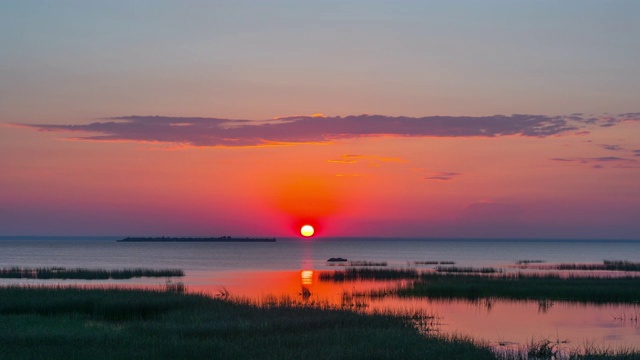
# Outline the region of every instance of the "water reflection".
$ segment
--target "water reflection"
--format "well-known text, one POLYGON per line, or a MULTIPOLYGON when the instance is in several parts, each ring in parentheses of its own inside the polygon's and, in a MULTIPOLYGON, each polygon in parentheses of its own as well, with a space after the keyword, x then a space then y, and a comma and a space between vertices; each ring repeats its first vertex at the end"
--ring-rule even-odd
POLYGON ((640 347, 639 305, 623 304, 595 305, 542 300, 536 301, 511 301, 500 299, 483 299, 475 301, 416 298, 399 298, 392 296, 373 298, 357 295, 372 290, 383 290, 398 285, 393 281, 347 281, 338 283, 317 280, 322 272, 306 269, 297 271, 259 271, 202 273, 198 275, 198 281, 188 276, 185 280, 189 290, 206 292, 214 294, 224 285, 232 297, 247 297, 258 300, 271 294, 276 297, 287 296, 305 304, 325 304, 365 312, 384 311, 388 310, 407 313, 413 311, 437 315, 439 325, 437 330, 446 333, 458 333, 495 344, 529 344, 532 340, 551 339, 569 340, 571 346, 579 347, 589 343, 612 347, 640 347))
MULTIPOLYGON (((257 301, 268 298, 278 299, 284 296, 296 302, 307 305, 325 304, 361 312, 392 311, 404 313, 419 312, 437 317, 437 331, 444 333, 458 333, 501 346, 530 344, 532 340, 557 339, 570 341, 570 346, 580 347, 589 344, 615 348, 627 347, 640 348, 640 304, 615 304, 599 305, 558 301, 512 301, 492 298, 473 301, 418 298, 400 298, 387 295, 376 299, 357 295, 374 290, 381 291, 398 285, 397 281, 355 281, 333 282, 319 281, 321 272, 308 269, 295 271, 237 271, 229 272, 211 271, 189 272, 180 281, 186 285, 187 291, 206 293, 213 297, 233 299, 238 298, 249 298, 257 301)), ((61 284, 96 286, 100 284, 134 287, 162 288, 167 286, 163 279, 142 278, 126 281, 95 282, 91 281, 57 282, 61 284)))
POLYGON ((538 312, 542 314, 546 314, 554 305, 554 302, 551 300, 539 300, 538 303, 538 312))
POLYGON ((311 290, 310 289, 311 285, 313 285, 313 271, 311 270, 304 270, 300 272, 301 278, 301 291, 299 294, 305 302, 309 300, 312 294, 311 290))
POLYGON ((313 284, 313 270, 305 270, 301 271, 301 281, 302 285, 309 285, 309 286, 313 284))

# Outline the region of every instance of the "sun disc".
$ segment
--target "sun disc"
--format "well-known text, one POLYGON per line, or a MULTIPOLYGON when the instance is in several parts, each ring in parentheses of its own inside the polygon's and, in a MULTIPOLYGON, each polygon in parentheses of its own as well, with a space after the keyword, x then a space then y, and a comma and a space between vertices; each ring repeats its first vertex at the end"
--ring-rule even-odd
POLYGON ((309 237, 313 235, 315 231, 313 227, 310 225, 305 225, 301 227, 300 231, 301 235, 305 237, 309 237))

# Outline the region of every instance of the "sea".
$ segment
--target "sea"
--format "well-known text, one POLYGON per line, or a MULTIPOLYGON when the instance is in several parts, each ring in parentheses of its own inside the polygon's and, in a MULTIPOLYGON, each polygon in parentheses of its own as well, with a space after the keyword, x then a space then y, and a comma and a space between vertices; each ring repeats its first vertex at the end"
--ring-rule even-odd
MULTIPOLYGON (((278 238, 276 242, 237 243, 229 242, 192 243, 188 242, 117 242, 118 237, 0 237, 0 267, 52 267, 116 269, 129 268, 178 268, 185 272, 185 277, 172 279, 144 278, 125 280, 96 280, 92 281, 0 279, 0 285, 17 285, 52 284, 56 285, 158 287, 174 282, 181 282, 191 291, 220 296, 257 299, 284 296, 302 301, 302 288, 309 290, 314 301, 344 303, 346 293, 398 285, 390 282, 368 282, 336 283, 320 281, 320 272, 344 269, 327 262, 331 257, 341 257, 351 261, 386 263, 386 268, 416 268, 415 262, 434 261, 454 262, 456 266, 514 268, 516 262, 524 260, 542 261, 546 263, 600 263, 604 260, 623 260, 640 262, 640 240, 506 239, 415 239, 391 238, 278 238)), ((500 347, 519 347, 537 340, 547 340, 578 348, 588 346, 640 348, 640 306, 636 304, 613 304, 603 305, 562 302, 509 301, 505 300, 462 301, 384 298, 351 305, 354 311, 369 311, 389 309, 407 311, 418 310, 432 314, 435 320, 432 331, 467 336, 500 347)))

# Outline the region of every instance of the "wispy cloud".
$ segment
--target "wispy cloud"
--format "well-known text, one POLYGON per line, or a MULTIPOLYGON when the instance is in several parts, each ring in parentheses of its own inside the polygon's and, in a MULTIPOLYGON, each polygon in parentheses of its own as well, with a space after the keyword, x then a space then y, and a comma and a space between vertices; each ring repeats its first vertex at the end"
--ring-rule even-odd
POLYGON ((101 121, 78 125, 64 124, 35 124, 23 125, 43 131, 84 133, 73 139, 96 141, 124 141, 178 143, 194 146, 252 146, 315 142, 325 142, 347 138, 381 136, 416 137, 489 137, 510 136, 545 137, 564 134, 577 131, 586 121, 579 116, 513 115, 509 116, 499 115, 479 117, 457 116, 405 117, 395 117, 379 115, 360 115, 343 117, 309 116, 293 116, 262 121, 210 118, 147 116, 127 116, 107 119, 101 121))
POLYGON ((606 157, 585 158, 581 158, 581 161, 585 163, 594 162, 635 162, 636 160, 612 156, 608 156, 606 157))
POLYGON ((614 144, 602 144, 601 147, 607 150, 614 151, 621 151, 625 149, 622 146, 614 144))
POLYGON ((614 126, 622 122, 636 121, 640 121, 640 113, 636 112, 632 112, 630 113, 623 113, 615 115, 591 116, 587 117, 583 117, 582 114, 572 114, 571 119, 577 122, 584 122, 582 123, 597 125, 601 127, 609 127, 614 126))
POLYGON ((423 179, 430 180, 449 181, 463 174, 455 172, 435 172, 428 176, 423 179))
POLYGON ((331 159, 326 161, 330 163, 347 164, 352 164, 363 161, 371 165, 377 166, 381 163, 405 163, 408 161, 402 158, 396 157, 388 157, 368 155, 346 154, 341 156, 337 159, 331 159))
POLYGON ((553 161, 566 162, 574 162, 580 164, 584 164, 588 165, 593 168, 600 169, 605 167, 605 164, 612 164, 616 168, 637 168, 638 161, 634 159, 631 159, 614 156, 607 156, 603 157, 579 158, 555 158, 549 159, 553 161))

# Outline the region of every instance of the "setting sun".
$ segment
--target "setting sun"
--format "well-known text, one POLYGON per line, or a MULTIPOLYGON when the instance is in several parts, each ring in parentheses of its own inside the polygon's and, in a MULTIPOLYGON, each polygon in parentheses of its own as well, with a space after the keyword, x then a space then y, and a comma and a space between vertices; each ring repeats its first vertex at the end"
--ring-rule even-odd
POLYGON ((305 225, 301 227, 300 231, 301 235, 305 237, 309 237, 313 235, 314 233, 314 228, 310 225, 305 225))

